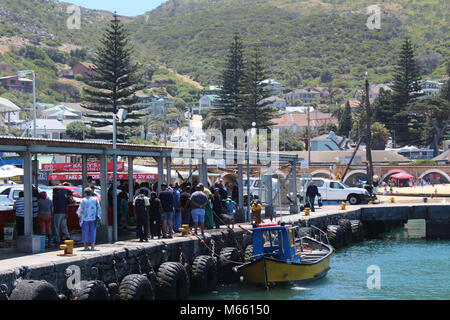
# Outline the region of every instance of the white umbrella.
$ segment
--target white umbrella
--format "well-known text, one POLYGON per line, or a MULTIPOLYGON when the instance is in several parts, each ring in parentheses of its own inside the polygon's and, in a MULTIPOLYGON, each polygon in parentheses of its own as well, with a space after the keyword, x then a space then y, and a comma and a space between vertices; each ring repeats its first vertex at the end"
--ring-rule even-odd
POLYGON ((0 112, 13 112, 22 110, 19 107, 9 100, 4 98, 0 97, 0 112))
POLYGON ((0 167, 0 179, 13 177, 18 176, 23 176, 23 169, 16 167, 12 165, 5 165, 0 167))

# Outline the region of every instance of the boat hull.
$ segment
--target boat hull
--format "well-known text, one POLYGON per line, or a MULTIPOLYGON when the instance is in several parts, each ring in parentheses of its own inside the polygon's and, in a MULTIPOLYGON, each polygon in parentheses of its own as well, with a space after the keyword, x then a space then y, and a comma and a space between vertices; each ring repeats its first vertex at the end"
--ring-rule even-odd
POLYGON ((262 258, 248 263, 239 267, 238 271, 247 283, 256 284, 263 284, 268 285, 274 283, 298 283, 307 282, 319 279, 325 276, 329 269, 330 260, 330 256, 327 257, 315 263, 310 264, 294 263, 286 263, 286 262, 269 258, 262 258))

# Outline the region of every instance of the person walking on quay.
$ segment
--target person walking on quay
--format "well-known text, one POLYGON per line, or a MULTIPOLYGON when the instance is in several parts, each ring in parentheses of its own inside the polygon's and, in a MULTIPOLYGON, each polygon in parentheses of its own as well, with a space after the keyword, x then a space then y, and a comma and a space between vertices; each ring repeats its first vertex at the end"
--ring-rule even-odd
POLYGON ((178 185, 176 185, 173 190, 173 204, 174 208, 173 225, 173 229, 175 233, 179 232, 179 228, 181 228, 181 223, 182 219, 181 212, 181 203, 180 199, 181 195, 178 189, 178 185))
POLYGON ((309 200, 311 212, 315 212, 314 204, 315 200, 315 197, 319 195, 319 193, 318 189, 313 180, 311 180, 306 192, 306 196, 309 200))
POLYGON ((135 210, 135 218, 137 226, 137 234, 141 242, 148 241, 149 214, 150 200, 146 195, 146 190, 142 188, 138 196, 134 199, 133 203, 135 210))
POLYGON ((156 235, 160 240, 161 236, 161 218, 163 213, 163 209, 159 198, 157 198, 157 194, 156 192, 152 192, 151 194, 149 211, 150 211, 149 219, 150 221, 150 227, 151 239, 153 239, 156 235))
POLYGON ((85 197, 82 200, 77 210, 77 214, 80 219, 80 225, 82 229, 82 241, 84 244, 84 249, 85 251, 89 250, 88 245, 90 242, 91 246, 91 251, 95 251, 96 229, 98 224, 100 224, 101 218, 101 209, 100 204, 96 197, 94 197, 94 193, 92 189, 88 187, 84 192, 85 197))
POLYGON ((47 193, 43 191, 40 193, 41 197, 38 201, 39 210, 39 214, 38 218, 41 234, 46 236, 46 246, 47 248, 51 241, 51 224, 53 209, 53 204, 51 200, 47 197, 47 193))
POLYGON ((15 202, 13 207, 13 211, 15 215, 15 219, 16 223, 18 237, 24 235, 24 221, 25 209, 24 192, 20 190, 18 195, 19 197, 15 202))
POLYGON ((208 199, 204 192, 203 193, 204 188, 203 184, 199 184, 196 189, 196 191, 192 194, 190 199, 192 207, 192 217, 194 224, 194 231, 197 235, 197 230, 199 223, 200 225, 201 235, 204 236, 205 209, 205 207, 208 203, 208 199))
POLYGON ((191 211, 190 196, 191 196, 190 192, 190 188, 188 185, 180 195, 180 206, 182 219, 181 223, 184 224, 190 224, 191 222, 191 211))
POLYGON ((222 214, 222 201, 219 188, 215 188, 214 190, 214 194, 212 198, 213 211, 214 215, 214 223, 217 229, 221 228, 220 227, 220 221, 222 214))
POLYGON ((172 224, 174 211, 173 202, 173 194, 172 190, 168 189, 166 184, 162 183, 161 186, 161 191, 159 195, 159 198, 161 202, 163 210, 162 221, 162 226, 163 238, 172 238, 173 230, 173 226, 172 224))
POLYGON ((53 191, 53 205, 54 209, 53 222, 55 234, 55 239, 56 244, 62 243, 60 234, 62 230, 63 240, 67 240, 70 239, 70 236, 67 225, 67 215, 68 217, 67 209, 67 205, 75 203, 72 193, 64 194, 64 190, 55 188, 53 191))
POLYGON ((228 198, 225 205, 226 213, 227 217, 226 217, 228 224, 228 228, 230 223, 231 223, 233 229, 234 227, 234 212, 237 206, 237 202, 233 201, 231 197, 228 197, 228 198))

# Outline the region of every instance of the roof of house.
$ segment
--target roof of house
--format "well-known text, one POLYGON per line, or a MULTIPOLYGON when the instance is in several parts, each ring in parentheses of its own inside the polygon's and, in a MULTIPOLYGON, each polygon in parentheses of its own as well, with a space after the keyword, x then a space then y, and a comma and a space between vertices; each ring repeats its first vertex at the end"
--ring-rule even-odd
POLYGON ((80 64, 89 69, 93 68, 94 66, 95 68, 95 64, 87 62, 78 62, 78 64, 80 64))
MULTIPOLYGON (((54 119, 42 119, 38 118, 40 119, 36 119, 36 129, 39 130, 45 130, 43 129, 50 130, 56 130, 65 131, 66 129, 66 124, 61 121, 54 119)), ((33 127, 33 121, 30 121, 25 124, 28 126, 33 127)))
POLYGON ((260 101, 263 102, 269 101, 272 102, 286 102, 285 99, 282 98, 278 96, 273 95, 273 96, 268 97, 260 101))
MULTIPOLYGON (((308 113, 286 113, 279 118, 273 119, 274 127, 285 127, 295 125, 299 126, 304 127, 308 126, 308 113)), ((338 124, 338 119, 332 117, 331 113, 323 113, 318 111, 310 112, 310 122, 311 126, 319 126, 325 123, 332 122, 338 124)))
POLYGON ((437 161, 448 161, 446 162, 450 161, 449 159, 450 155, 450 149, 437 156, 432 159, 432 160, 437 161))
MULTIPOLYGON (((341 151, 337 150, 335 151, 311 151, 311 162, 314 163, 326 163, 326 164, 338 162, 340 157, 351 157, 353 153, 353 150, 349 150, 341 151)), ((388 163, 394 161, 401 163, 408 163, 411 161, 409 159, 396 153, 395 151, 391 150, 372 150, 372 159, 373 163, 388 163)), ((308 151, 300 151, 296 152, 279 152, 284 153, 296 155, 300 158, 307 159, 308 157, 308 151)), ((364 162, 366 161, 366 154, 365 150, 358 150, 355 156, 361 157, 361 161, 364 162)))

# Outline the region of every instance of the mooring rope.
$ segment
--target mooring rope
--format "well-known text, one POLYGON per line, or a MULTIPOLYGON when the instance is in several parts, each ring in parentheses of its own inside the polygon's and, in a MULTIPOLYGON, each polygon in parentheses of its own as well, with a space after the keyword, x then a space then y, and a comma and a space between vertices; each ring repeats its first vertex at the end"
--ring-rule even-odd
POLYGON ((191 230, 189 230, 191 234, 198 238, 203 245, 214 255, 223 261, 227 261, 235 264, 239 264, 241 265, 245 264, 245 262, 235 261, 228 259, 227 259, 221 255, 214 252, 214 250, 209 247, 204 240, 205 239, 200 238, 196 233, 191 230))

